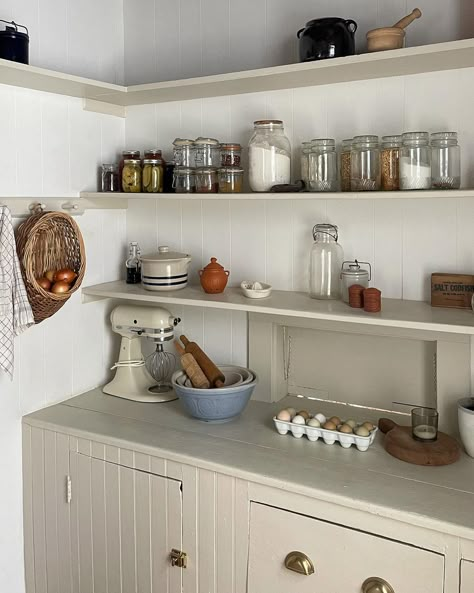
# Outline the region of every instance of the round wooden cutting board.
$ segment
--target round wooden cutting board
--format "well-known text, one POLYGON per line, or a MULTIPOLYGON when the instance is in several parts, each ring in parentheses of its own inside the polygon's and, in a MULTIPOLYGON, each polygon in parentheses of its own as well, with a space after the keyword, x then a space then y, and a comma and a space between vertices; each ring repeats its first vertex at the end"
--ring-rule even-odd
POLYGON ((438 432, 438 437, 436 441, 430 442, 423 442, 413 439, 411 427, 398 425, 389 419, 381 418, 378 424, 380 431, 385 434, 384 443, 386 451, 393 456, 403 461, 414 464, 429 466, 439 466, 451 464, 455 462, 460 458, 461 448, 455 439, 442 432, 438 432))

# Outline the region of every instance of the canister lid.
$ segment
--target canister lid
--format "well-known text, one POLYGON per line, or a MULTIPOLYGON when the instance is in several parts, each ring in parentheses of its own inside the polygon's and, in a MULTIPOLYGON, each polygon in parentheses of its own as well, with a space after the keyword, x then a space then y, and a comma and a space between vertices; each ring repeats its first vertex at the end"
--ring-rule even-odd
POLYGON ((173 142, 173 145, 176 146, 190 146, 194 144, 193 140, 189 139, 176 138, 173 142))
POLYGON ((224 267, 218 263, 216 258, 212 257, 209 264, 203 268, 203 271, 210 272, 220 272, 224 271, 224 267))
POLYGON ((189 254, 186 254, 170 250, 169 246, 158 246, 158 253, 154 253, 146 255, 141 256, 141 261, 148 261, 152 262, 161 261, 180 260, 181 259, 190 258, 189 254))
POLYGON ((343 276, 352 277, 363 277, 367 276, 370 281, 371 277, 371 267, 370 263, 366 262, 360 262, 356 259, 353 261, 344 261, 341 268, 341 279, 343 276), (361 264, 368 266, 368 269, 361 268, 361 264))
POLYGON ((240 175, 244 173, 244 169, 240 167, 234 166, 228 166, 226 167, 222 167, 218 169, 218 172, 222 174, 239 175, 240 175))
POLYGON ((162 161, 158 159, 144 159, 143 162, 144 165, 157 165, 162 164, 162 161))
POLYGON ((135 165, 139 165, 141 164, 141 160, 137 159, 125 159, 124 161, 124 165, 130 164, 135 165))
POLYGON ((219 141, 217 139, 211 138, 198 137, 194 142, 195 145, 211 145, 215 146, 219 145, 219 141))

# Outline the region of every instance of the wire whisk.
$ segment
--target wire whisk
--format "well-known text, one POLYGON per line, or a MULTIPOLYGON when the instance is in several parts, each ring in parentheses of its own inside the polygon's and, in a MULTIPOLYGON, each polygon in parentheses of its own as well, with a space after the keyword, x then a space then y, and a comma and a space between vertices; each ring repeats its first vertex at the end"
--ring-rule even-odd
POLYGON ((171 376, 175 368, 176 363, 176 359, 175 355, 164 350, 162 343, 157 343, 155 352, 148 356, 146 360, 146 368, 157 383, 157 385, 152 387, 149 391, 156 393, 165 393, 172 390, 171 381, 171 376))

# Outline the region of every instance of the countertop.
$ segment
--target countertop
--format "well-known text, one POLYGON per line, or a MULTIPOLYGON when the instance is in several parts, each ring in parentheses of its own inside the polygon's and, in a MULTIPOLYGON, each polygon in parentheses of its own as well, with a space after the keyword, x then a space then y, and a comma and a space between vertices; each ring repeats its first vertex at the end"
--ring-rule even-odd
MULTIPOLYGON (((138 451, 297 493, 468 539, 474 540, 474 460, 463 453, 460 461, 450 466, 438 467, 420 467, 397 460, 386 453, 383 447, 383 435, 377 434, 374 444, 364 453, 353 448, 343 449, 338 444, 326 445, 322 442, 309 442, 306 438, 296 439, 290 434, 279 436, 271 419, 279 409, 291 405, 300 409, 305 406, 311 412, 321 411, 330 415, 342 411, 340 406, 298 399, 290 396, 275 404, 251 401, 240 418, 225 424, 209 424, 192 419, 182 410, 179 401, 160 404, 137 403, 103 394, 99 388, 24 417, 23 422, 30 425, 100 441, 103 436, 111 443, 138 451)), ((376 417, 361 409, 358 417, 353 409, 350 415, 360 419, 376 421, 376 417)))

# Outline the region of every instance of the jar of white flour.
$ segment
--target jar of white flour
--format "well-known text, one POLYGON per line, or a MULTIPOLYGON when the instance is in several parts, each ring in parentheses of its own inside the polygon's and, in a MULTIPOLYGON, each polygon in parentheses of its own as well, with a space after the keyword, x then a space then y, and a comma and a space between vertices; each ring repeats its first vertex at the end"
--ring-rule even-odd
POLYGON ((282 184, 289 184, 291 180, 291 148, 290 143, 284 132, 283 122, 279 120, 259 120, 254 122, 254 133, 249 142, 249 181, 252 191, 259 192, 269 191, 273 185, 282 184))

